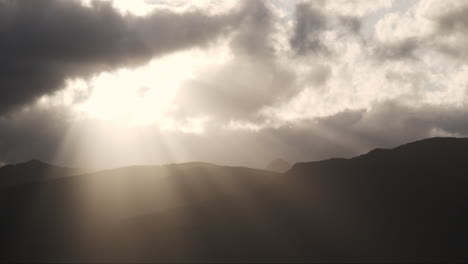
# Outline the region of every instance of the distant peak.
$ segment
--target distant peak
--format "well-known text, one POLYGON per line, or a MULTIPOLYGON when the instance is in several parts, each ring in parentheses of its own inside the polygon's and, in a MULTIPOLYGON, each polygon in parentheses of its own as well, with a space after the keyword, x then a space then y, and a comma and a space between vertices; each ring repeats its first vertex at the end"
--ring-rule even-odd
POLYGON ((289 163, 289 162, 283 159, 279 158, 272 160, 272 162, 276 162, 289 163))
POLYGON ((51 165, 36 159, 33 159, 26 162, 22 163, 15 164, 17 165, 21 165, 34 166, 51 166, 51 165))
POLYGON ((33 160, 30 160, 24 163, 25 164, 45 164, 45 163, 41 161, 36 159, 31 159, 33 160))
POLYGON ((378 153, 380 153, 385 152, 390 150, 388 149, 380 148, 377 148, 373 149, 366 154, 363 155, 370 155, 378 153))
POLYGON ((271 161, 266 168, 267 170, 279 172, 285 172, 291 168, 292 166, 289 162, 283 159, 279 158, 278 158, 271 161))

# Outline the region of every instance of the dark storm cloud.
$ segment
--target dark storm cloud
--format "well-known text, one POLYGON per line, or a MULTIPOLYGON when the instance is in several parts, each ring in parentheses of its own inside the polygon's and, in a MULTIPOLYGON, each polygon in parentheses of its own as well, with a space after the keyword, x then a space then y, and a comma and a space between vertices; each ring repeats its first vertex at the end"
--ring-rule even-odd
POLYGON ((327 1, 309 1, 297 3, 296 7, 293 33, 289 41, 291 47, 297 55, 306 55, 310 54, 317 55, 330 55, 331 53, 327 46, 326 42, 323 38, 323 33, 327 30, 340 28, 344 30, 345 33, 350 33, 353 35, 360 36, 362 23, 361 18, 355 16, 337 15, 329 14, 322 9, 327 3, 327 1))
POLYGON ((387 43, 380 43, 375 50, 375 54, 378 59, 389 60, 413 60, 417 59, 415 52, 425 44, 425 40, 417 38, 409 38, 398 42, 389 44, 387 43))
POLYGON ((295 50, 298 55, 303 55, 309 53, 326 53, 327 51, 326 47, 323 43, 321 37, 321 33, 327 26, 327 19, 320 9, 316 8, 311 2, 301 2, 296 5, 296 14, 294 32, 290 42, 291 47, 295 50))
POLYGON ((468 2, 463 7, 455 9, 449 12, 443 14, 435 18, 438 23, 438 29, 440 33, 449 34, 461 30, 468 28, 468 16, 467 18, 468 10, 468 2))
POLYGON ((341 24, 351 32, 357 34, 359 34, 362 26, 362 23, 361 18, 354 16, 341 16, 337 18, 341 24))
POLYGON ((2 0, 0 6, 0 115, 18 106, 24 105, 45 94, 49 94, 61 88, 65 78, 85 77, 97 72, 118 67, 128 67, 148 61, 151 57, 186 48, 208 44, 221 34, 229 32, 242 17, 242 10, 225 15, 211 15, 198 11, 190 11, 183 13, 174 13, 167 11, 159 11, 143 18, 130 15, 122 15, 107 3, 94 2, 91 8, 84 7, 76 1, 64 0, 16 0, 12 1, 2 0))
POLYGON ((466 34, 468 27, 468 3, 464 2, 464 6, 438 16, 435 20, 437 24, 437 29, 432 39, 433 44, 437 50, 454 58, 468 59, 468 38, 466 34))

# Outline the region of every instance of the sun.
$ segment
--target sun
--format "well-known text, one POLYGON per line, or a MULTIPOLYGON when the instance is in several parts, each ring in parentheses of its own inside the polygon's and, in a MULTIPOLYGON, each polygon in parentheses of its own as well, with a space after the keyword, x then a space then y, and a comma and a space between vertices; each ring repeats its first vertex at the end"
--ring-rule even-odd
POLYGON ((146 76, 140 71, 121 70, 113 73, 102 73, 91 81, 93 88, 92 92, 88 100, 77 106, 76 110, 98 120, 111 121, 118 121, 123 123, 144 124, 155 122, 160 118, 169 107, 169 106, 178 87, 172 83, 168 83, 160 82, 156 84, 150 81, 146 81, 140 78, 146 76))
POLYGON ((184 92, 184 88, 195 80, 200 78, 214 67, 221 67, 234 58, 226 42, 219 45, 206 48, 195 48, 167 55, 167 56, 154 58, 144 65, 134 68, 122 68, 112 71, 96 73, 89 78, 81 78, 69 79, 65 81, 64 88, 50 95, 46 95, 38 99, 38 104, 44 108, 58 107, 69 113, 72 121, 87 120, 109 122, 122 125, 139 126, 157 125, 161 128, 187 130, 187 126, 184 122, 201 123, 207 118, 203 116, 190 116, 183 122, 174 117, 175 110, 183 107, 177 100, 177 95, 184 92))
POLYGON ((187 58, 179 55, 152 61, 148 65, 135 69, 121 69, 114 72, 107 72, 101 73, 93 78, 88 82, 92 89, 88 99, 75 107, 76 111, 86 114, 91 117, 100 120, 115 121, 132 124, 148 124, 155 123, 161 120, 165 113, 169 111, 179 88, 185 80, 191 77, 193 68, 187 65, 187 58), (187 67, 178 67, 178 65, 184 65, 187 67))
POLYGON ((82 116, 96 120, 117 122, 132 125, 145 125, 158 124, 162 127, 174 126, 167 117, 177 106, 176 99, 177 93, 181 92, 190 79, 198 78, 204 68, 225 63, 231 56, 226 47, 207 50, 199 49, 187 50, 160 58, 155 58, 147 64, 137 68, 131 69, 124 68, 111 72, 104 72, 97 74, 89 80, 79 80, 69 81, 68 88, 64 90, 62 97, 68 98, 67 103, 76 115, 82 116), (87 90, 85 99, 77 103, 70 99, 77 89, 87 90))

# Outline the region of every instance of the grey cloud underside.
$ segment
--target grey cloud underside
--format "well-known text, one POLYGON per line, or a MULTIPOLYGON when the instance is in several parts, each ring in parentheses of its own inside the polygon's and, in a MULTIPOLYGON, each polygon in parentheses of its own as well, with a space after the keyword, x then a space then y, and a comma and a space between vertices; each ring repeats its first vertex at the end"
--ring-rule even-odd
POLYGON ((435 44, 434 43, 435 48, 441 52, 451 56, 454 58, 459 58, 468 59, 468 37, 466 33, 468 29, 468 2, 463 7, 452 11, 441 16, 437 18, 437 34, 434 38, 435 44), (436 38, 447 38, 452 37, 450 36, 457 38, 450 41, 443 43, 438 42, 436 38))
POLYGON ((416 37, 412 36, 391 44, 385 43, 379 43, 375 50, 375 54, 379 59, 402 60, 418 60, 417 51, 426 51, 431 50, 436 51, 453 59, 459 59, 464 60, 468 59, 468 38, 466 35, 468 28, 468 4, 465 0, 461 2, 465 4, 460 8, 455 9, 432 17, 427 17, 436 26, 433 32, 425 36, 420 36, 416 37))
POLYGON ((275 19, 271 11, 263 1, 246 1, 244 7, 245 12, 243 18, 229 40, 229 46, 235 58, 222 66, 207 70, 201 73, 199 78, 191 80, 184 84, 176 100, 182 107, 178 112, 181 116, 194 115, 207 115, 221 120, 244 119, 254 119, 258 117, 257 113, 262 107, 286 101, 296 94, 299 90, 296 84, 296 77, 293 70, 280 64, 276 61, 277 55, 272 39, 272 35, 275 31, 275 19))
POLYGON ((331 15, 326 13, 322 8, 326 3, 328 1, 305 1, 297 3, 296 8, 293 33, 289 41, 291 47, 299 57, 306 55, 322 56, 326 58, 338 54, 333 54, 331 50, 327 47, 327 43, 324 39, 324 34, 327 30, 339 28, 343 29, 345 33, 360 37, 362 24, 361 18, 350 15, 331 15))
POLYGON ((12 1, 2 0, 0 4, 0 77, 0 114, 31 102, 42 95, 51 93, 61 88, 65 79, 73 77, 86 77, 104 70, 109 70, 118 67, 130 67, 143 63, 156 56, 191 47, 207 45, 218 37, 231 31, 242 18, 243 10, 236 10, 228 14, 212 15, 199 11, 190 11, 183 13, 174 13, 167 11, 159 11, 145 17, 137 17, 130 15, 122 15, 107 3, 95 2, 91 8, 84 7, 76 1, 62 0, 24 0, 12 1))
POLYGON ((356 34, 360 34, 360 31, 362 26, 362 22, 360 18, 353 16, 342 16, 338 17, 338 19, 341 24, 350 31, 356 34))
POLYGON ((243 18, 240 22, 235 32, 230 44, 233 53, 239 56, 253 57, 254 59, 261 58, 264 60, 270 60, 275 54, 275 50, 271 43, 271 35, 275 30, 274 26, 275 18, 270 10, 263 1, 256 0, 256 1, 248 0, 243 3, 245 12, 243 18))
POLYGON ((290 40, 291 47, 301 56, 310 52, 315 53, 325 53, 327 50, 321 39, 321 31, 327 28, 327 18, 321 11, 310 3, 306 2, 302 2, 296 5, 296 18, 293 37, 290 40))
POLYGON ((410 60, 417 59, 417 56, 415 54, 416 50, 422 46, 424 42, 424 39, 414 38, 410 38, 398 42, 389 44, 385 43, 381 43, 380 45, 375 48, 375 54, 377 59, 382 60, 410 60))
POLYGON ((206 73, 202 78, 191 80, 186 83, 176 99, 179 104, 183 106, 178 113, 183 116, 198 115, 206 115, 223 121, 230 120, 255 120, 258 116, 258 111, 264 106, 286 101, 297 93, 298 89, 295 85, 295 75, 288 69, 275 64, 259 61, 253 61, 243 58, 237 58, 225 66, 206 73))
MULTIPOLYGON (((287 52, 278 54, 273 36, 277 31, 277 21, 272 12, 263 1, 246 1, 244 6, 245 14, 230 39, 229 46, 235 57, 231 62, 221 67, 204 72, 201 77, 193 80, 183 85, 184 89, 179 92, 177 102, 182 106, 178 113, 183 116, 189 114, 184 111, 197 115, 208 115, 217 119, 226 120, 240 120, 261 121, 259 110, 266 106, 275 106, 286 102, 299 93, 305 86, 321 87, 331 77, 331 68, 325 64, 320 63, 321 59, 331 56, 331 51, 327 48, 322 39, 322 33, 329 28, 328 22, 329 18, 321 10, 311 3, 299 3, 296 7, 295 24, 289 44, 295 54, 293 60, 311 59, 309 55, 315 56, 314 61, 320 62, 311 68, 306 75, 298 79, 298 75, 294 68, 277 62, 277 58, 281 56, 290 56, 287 52)), ((352 34, 358 34, 360 29, 360 19, 351 16, 347 17, 342 16, 334 21, 352 34)))

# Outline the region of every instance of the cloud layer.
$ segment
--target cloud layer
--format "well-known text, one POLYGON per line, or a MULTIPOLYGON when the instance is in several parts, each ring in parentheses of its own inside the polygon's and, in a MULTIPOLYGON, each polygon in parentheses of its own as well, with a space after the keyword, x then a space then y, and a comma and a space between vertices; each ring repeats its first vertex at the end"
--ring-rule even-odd
POLYGON ((90 7, 86 7, 76 1, 60 0, 50 0, 38 1, 30 0, 8 1, 0 1, 0 58, 2 62, 0 66, 0 87, 2 95, 0 99, 0 113, 4 113, 15 107, 24 105, 43 95, 50 94, 62 88, 66 78, 85 77, 120 67, 130 67, 144 63, 156 56, 196 46, 207 45, 221 35, 230 31, 239 22, 241 14, 236 12, 214 15, 201 11, 188 11, 184 13, 178 13, 165 10, 152 13, 144 17, 140 17, 129 14, 123 15, 106 2, 92 2, 90 7))
MULTIPOLYGON (((376 147, 391 147, 409 141, 432 136, 467 136, 468 128, 464 121, 468 113, 466 101, 468 93, 468 39, 465 33, 468 28, 468 4, 464 0, 437 1, 433 0, 407 1, 398 0, 360 1, 303 1, 255 0, 229 2, 222 11, 213 12, 213 3, 192 6, 181 0, 177 5, 156 1, 152 2, 157 8, 141 17, 114 9, 112 3, 94 1, 87 7, 76 1, 54 0, 35 1, 29 0, 0 1, 0 129, 0 162, 18 162, 32 157, 69 165, 116 166, 126 163, 157 163, 195 160, 260 167, 278 156, 293 162, 359 154, 376 147), (78 117, 74 108, 77 100, 86 100, 86 95, 65 104, 55 98, 53 93, 67 93, 67 80, 82 80, 90 90, 96 90, 90 77, 124 68, 132 69, 159 58, 185 54, 195 49, 201 54, 215 46, 227 52, 219 62, 191 70, 193 74, 179 83, 169 107, 164 112, 164 119, 172 125, 157 123, 138 128, 130 127, 114 129, 104 121, 78 117), (49 103, 37 102, 44 94, 49 96, 49 103), (129 150, 127 156, 119 154, 119 149, 129 150), (130 146, 145 146, 146 152, 130 146)), ((158 91, 159 87, 145 87, 144 93, 158 91)), ((169 65, 175 74, 182 67, 169 65)))

